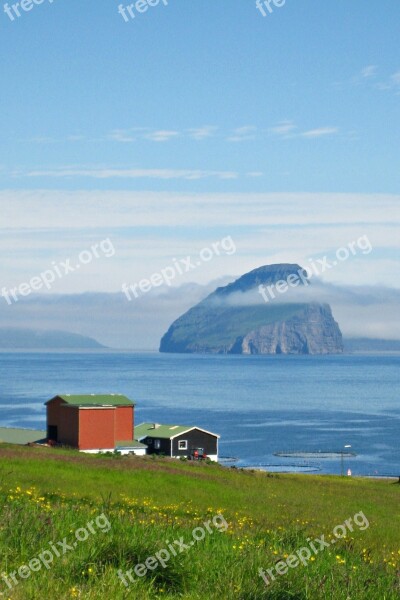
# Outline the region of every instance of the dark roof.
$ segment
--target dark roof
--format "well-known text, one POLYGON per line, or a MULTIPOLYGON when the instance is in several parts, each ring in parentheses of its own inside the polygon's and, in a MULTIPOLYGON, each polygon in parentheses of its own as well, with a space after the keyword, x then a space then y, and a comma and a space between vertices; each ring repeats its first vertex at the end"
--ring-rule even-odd
POLYGON ((63 395, 57 395, 44 404, 47 404, 55 399, 60 398, 67 404, 71 406, 85 406, 89 407, 91 406, 95 407, 108 406, 134 406, 135 404, 132 400, 121 394, 98 395, 94 394, 84 395, 74 395, 67 394, 63 395))
POLYGON ((150 423, 143 423, 135 427, 135 438, 142 439, 148 437, 160 439, 172 439, 180 435, 195 429, 202 431, 214 437, 221 437, 216 434, 195 426, 170 425, 150 423))

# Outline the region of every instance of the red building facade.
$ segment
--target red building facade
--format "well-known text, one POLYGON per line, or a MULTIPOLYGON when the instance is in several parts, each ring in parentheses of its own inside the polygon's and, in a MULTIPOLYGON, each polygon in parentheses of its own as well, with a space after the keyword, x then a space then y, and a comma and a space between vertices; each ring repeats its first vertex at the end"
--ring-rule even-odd
POLYGON ((114 450, 117 446, 122 444, 126 446, 130 442, 134 442, 134 403, 125 396, 116 394, 110 395, 84 395, 80 396, 68 395, 57 395, 46 403, 47 411, 47 437, 49 441, 68 446, 84 451, 114 450))

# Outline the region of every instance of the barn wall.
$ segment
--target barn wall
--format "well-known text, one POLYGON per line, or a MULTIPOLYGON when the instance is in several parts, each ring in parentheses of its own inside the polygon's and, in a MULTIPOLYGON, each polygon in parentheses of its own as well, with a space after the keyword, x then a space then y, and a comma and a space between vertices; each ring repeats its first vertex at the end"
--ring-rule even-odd
POLYGON ((47 423, 47 434, 48 436, 49 426, 55 426, 59 427, 60 420, 60 415, 61 405, 66 403, 59 398, 56 398, 46 405, 47 423))
POLYGON ((115 447, 115 440, 114 436, 115 428, 115 419, 116 409, 102 408, 95 409, 79 409, 79 416, 80 421, 79 432, 79 450, 102 449, 110 449, 115 447))
POLYGON ((57 397, 46 406, 47 412, 47 434, 49 431, 49 427, 53 426, 57 427, 57 442, 63 444, 78 448, 79 426, 78 411, 76 407, 68 408, 66 403, 61 398, 57 397))
POLYGON ((116 408, 115 415, 115 441, 122 441, 133 440, 134 424, 134 406, 121 406, 116 408))
POLYGON ((68 407, 66 404, 61 405, 59 410, 58 431, 58 442, 76 448, 78 447, 79 433, 79 412, 78 407, 68 407))

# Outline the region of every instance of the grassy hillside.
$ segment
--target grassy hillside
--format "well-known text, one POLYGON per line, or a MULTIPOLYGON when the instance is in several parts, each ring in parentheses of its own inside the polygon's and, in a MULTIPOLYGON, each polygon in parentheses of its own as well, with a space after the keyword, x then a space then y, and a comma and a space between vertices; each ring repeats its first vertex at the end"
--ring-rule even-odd
POLYGON ((80 455, 76 452, 16 447, 1 445, 0 450, 1 506, 0 543, 1 569, 0 590, 2 597, 17 600, 48 598, 74 598, 116 600, 128 599, 183 598, 188 600, 325 599, 393 599, 399 597, 400 551, 399 486, 387 481, 290 475, 272 475, 256 472, 230 470, 214 465, 188 463, 159 458, 102 458, 80 455), (258 569, 283 569, 282 564, 311 543, 323 535, 336 543, 320 550, 282 575, 275 574, 275 580, 267 586, 259 574, 258 569), (127 588, 117 575, 146 562, 149 567, 138 567, 138 575, 132 572, 133 584, 126 575, 127 588), (350 518, 353 531, 335 530, 346 537, 334 538, 332 531, 350 518))

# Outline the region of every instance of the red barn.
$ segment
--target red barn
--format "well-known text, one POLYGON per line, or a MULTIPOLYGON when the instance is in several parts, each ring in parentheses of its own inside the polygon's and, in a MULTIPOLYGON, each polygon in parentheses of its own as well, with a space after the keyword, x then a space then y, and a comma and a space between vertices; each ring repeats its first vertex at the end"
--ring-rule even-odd
POLYGON ((58 395, 46 402, 47 412, 47 437, 50 441, 88 452, 111 451, 118 450, 124 453, 131 452, 138 454, 145 454, 146 446, 134 441, 134 403, 127 397, 119 394, 103 395, 92 395, 58 395))

